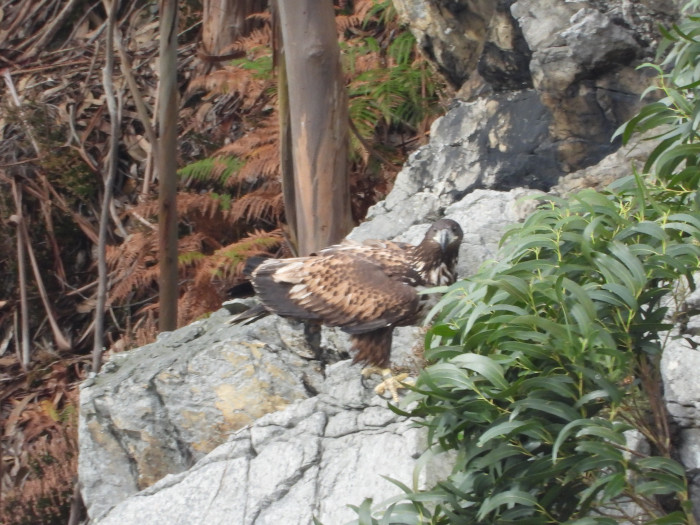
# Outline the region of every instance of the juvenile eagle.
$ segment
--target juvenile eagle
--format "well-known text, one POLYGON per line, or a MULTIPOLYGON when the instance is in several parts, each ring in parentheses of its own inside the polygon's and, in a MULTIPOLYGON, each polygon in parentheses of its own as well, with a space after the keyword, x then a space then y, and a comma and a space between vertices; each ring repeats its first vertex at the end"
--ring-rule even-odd
POLYGON ((339 328, 350 334, 352 345, 356 351, 353 362, 368 363, 374 371, 379 369, 387 380, 385 386, 397 400, 396 387, 389 368, 393 327, 417 324, 424 314, 425 296, 420 293, 423 288, 452 284, 456 278, 456 264, 463 233, 459 225, 451 219, 441 219, 430 227, 421 243, 416 246, 392 241, 366 241, 362 244, 349 242, 332 246, 308 257, 266 260, 251 272, 251 281, 256 293, 265 309, 280 316, 315 322, 339 328))

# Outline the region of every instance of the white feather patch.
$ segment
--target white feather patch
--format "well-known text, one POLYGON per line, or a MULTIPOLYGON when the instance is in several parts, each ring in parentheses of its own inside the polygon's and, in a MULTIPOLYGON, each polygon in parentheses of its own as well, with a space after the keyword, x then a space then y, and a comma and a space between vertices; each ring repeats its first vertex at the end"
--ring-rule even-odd
POLYGON ((300 261, 286 264, 272 274, 272 278, 275 282, 298 283, 302 282, 303 278, 303 273, 304 263, 300 261))

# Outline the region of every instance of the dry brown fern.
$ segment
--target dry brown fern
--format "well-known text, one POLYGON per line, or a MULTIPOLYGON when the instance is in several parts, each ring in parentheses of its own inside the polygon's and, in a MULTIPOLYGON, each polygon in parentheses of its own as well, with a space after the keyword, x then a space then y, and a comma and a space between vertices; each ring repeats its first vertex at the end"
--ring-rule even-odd
POLYGON ((2 410, 1 417, 4 431, 1 437, 2 451, 2 498, 0 502, 0 523, 11 525, 23 523, 65 523, 72 494, 74 478, 77 470, 77 415, 78 391, 74 384, 77 359, 54 361, 36 369, 31 375, 16 374, 14 380, 8 383, 3 376, 3 384, 7 386, 0 395, 2 410))
POLYGON ((230 213, 233 220, 242 220, 246 222, 253 223, 264 221, 270 224, 277 224, 279 221, 284 209, 282 194, 278 182, 244 195, 234 201, 231 207, 230 213))
POLYGON ((229 50, 234 51, 245 51, 245 59, 241 61, 235 61, 203 76, 193 78, 189 83, 188 92, 192 93, 201 90, 207 91, 207 98, 223 94, 234 94, 240 98, 243 110, 248 111, 261 102, 265 103, 265 93, 274 86, 271 70, 266 74, 251 69, 251 65, 261 58, 267 58, 270 54, 269 47, 271 36, 271 31, 268 24, 236 42, 229 50))
POLYGON ((183 293, 178 304, 178 315, 180 322, 188 322, 219 308, 221 304, 221 298, 225 291, 244 280, 242 273, 243 267, 248 257, 256 255, 274 255, 284 241, 280 228, 269 232, 260 230, 251 233, 238 241, 222 247, 209 256, 197 260, 193 278, 185 284, 183 293))
POLYGON ((196 283, 212 282, 213 278, 224 285, 229 288, 235 279, 241 276, 244 264, 249 257, 259 255, 272 255, 284 241, 281 229, 276 229, 271 231, 258 230, 251 233, 239 240, 217 250, 199 265, 194 281, 196 283))

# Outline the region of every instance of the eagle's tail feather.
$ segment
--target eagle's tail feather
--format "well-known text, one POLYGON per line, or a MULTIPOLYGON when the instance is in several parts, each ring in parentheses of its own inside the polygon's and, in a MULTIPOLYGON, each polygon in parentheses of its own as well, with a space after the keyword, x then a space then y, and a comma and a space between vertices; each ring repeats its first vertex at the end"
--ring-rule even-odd
POLYGON ((228 324, 248 324, 268 315, 269 311, 261 304, 256 304, 250 308, 234 315, 225 322, 228 324))

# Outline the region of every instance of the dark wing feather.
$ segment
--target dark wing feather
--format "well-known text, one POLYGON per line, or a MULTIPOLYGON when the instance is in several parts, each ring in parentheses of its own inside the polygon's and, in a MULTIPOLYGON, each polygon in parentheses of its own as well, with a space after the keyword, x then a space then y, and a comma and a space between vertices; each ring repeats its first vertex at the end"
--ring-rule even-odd
MULTIPOLYGON (((364 258, 354 256, 351 250, 340 250, 333 253, 310 258, 290 259, 286 261, 269 261, 262 264, 254 274, 253 283, 263 304, 275 313, 303 319, 314 319, 330 326, 340 327, 347 332, 354 334, 369 332, 378 328, 400 324, 409 324, 414 321, 420 306, 418 293, 398 276, 389 277, 380 266, 364 258)), ((411 268, 406 268, 408 274, 411 268)))
POLYGON ((302 320, 321 320, 318 315, 310 311, 305 310, 289 297, 290 290, 297 282, 301 282, 302 276, 301 272, 298 279, 292 278, 294 274, 290 272, 290 267, 305 259, 269 259, 260 264, 251 274, 251 280, 257 296, 267 310, 276 314, 287 317, 291 317, 302 320), (283 280, 276 277, 277 272, 283 272, 287 277, 283 280))

